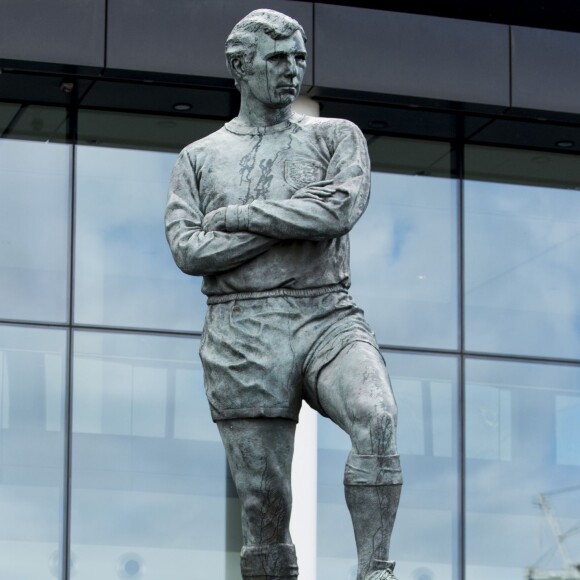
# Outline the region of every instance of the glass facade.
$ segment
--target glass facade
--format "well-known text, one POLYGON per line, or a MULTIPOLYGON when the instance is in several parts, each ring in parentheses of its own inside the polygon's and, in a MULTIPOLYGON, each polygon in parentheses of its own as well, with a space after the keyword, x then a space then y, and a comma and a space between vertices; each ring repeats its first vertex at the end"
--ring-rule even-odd
MULTIPOLYGON (((531 154, 534 165, 549 166, 543 177, 527 174, 528 164, 521 167, 520 157, 509 151, 501 164, 520 165, 521 176, 514 169, 499 182, 467 180, 465 186, 465 255, 466 348, 473 351, 575 359, 580 354, 580 269, 575 267, 580 251, 580 196, 576 186, 576 157, 531 154)), ((499 152, 492 148, 471 147, 466 150, 466 174, 489 179, 495 176, 489 170, 497 169, 499 152), (480 175, 486 168, 489 175, 480 175)))
POLYGON ((82 324, 198 331, 202 328, 205 306, 200 289, 200 279, 182 275, 176 268, 165 239, 163 216, 167 195, 166 190, 175 157, 172 153, 103 147, 79 146, 77 150, 76 180, 75 313, 75 321, 82 324))
POLYGON ((8 140, 0 140, 0 255, 0 318, 65 322, 68 316, 67 293, 68 287, 69 208, 71 175, 71 147, 63 144, 8 140))
POLYGON ((198 340, 194 338, 133 334, 78 331, 74 338, 72 474, 71 510, 71 551, 80 567, 74 578, 101 580, 117 569, 128 578, 147 576, 158 578, 165 576, 178 577, 186 570, 195 570, 198 577, 226 580, 227 574, 226 494, 225 459, 219 436, 209 417, 203 386, 200 364, 197 359, 198 340))
POLYGON ((493 577, 502 580, 521 577, 524 569, 563 570, 562 554, 569 554, 572 562, 580 547, 580 537, 572 533, 577 530, 580 517, 580 453, 578 443, 580 424, 580 367, 575 366, 476 359, 468 359, 466 366, 466 534, 467 578, 493 577))
POLYGON ((371 197, 368 208, 351 235, 352 294, 364 310, 380 344, 449 349, 458 349, 457 267, 457 215, 458 181, 451 177, 450 144, 383 137, 371 138, 369 147, 373 164, 371 197), (438 163, 435 174, 425 175, 434 162, 438 163))
MULTIPOLYGON (((165 240, 162 217, 169 174, 180 147, 216 129, 223 121, 29 106, 12 125, 11 138, 0 139, 0 576, 9 580, 147 578, 239 579, 239 509, 216 428, 210 420, 197 353, 205 309, 199 279, 184 276, 173 263, 165 240)), ((364 310, 382 348, 399 407, 399 441, 405 484, 391 548, 400 580, 536 580, 566 567, 561 554, 578 554, 580 536, 572 534, 580 518, 580 267, 580 158, 576 155, 434 139, 368 134, 373 191, 369 208, 351 235, 352 294, 364 310), (562 530, 558 538, 552 533, 554 521, 562 530)), ((317 529, 318 580, 354 579, 354 541, 341 481, 350 441, 330 420, 318 418, 317 529)), ((22 109, 2 102, 0 112, 9 120, 22 109)))
POLYGON ((66 421, 65 407, 67 331, 63 329, 17 326, 2 324, 0 331, 0 577, 21 580, 32 578, 49 579, 59 577, 63 534, 64 504, 66 421))

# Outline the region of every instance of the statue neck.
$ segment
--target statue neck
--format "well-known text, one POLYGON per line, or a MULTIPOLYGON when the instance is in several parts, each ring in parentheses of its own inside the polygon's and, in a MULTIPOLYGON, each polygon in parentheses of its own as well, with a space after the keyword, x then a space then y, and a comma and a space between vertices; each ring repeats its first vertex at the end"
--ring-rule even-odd
POLYGON ((275 108, 267 107, 262 103, 253 101, 251 104, 246 99, 242 99, 238 119, 244 124, 252 126, 268 126, 277 124, 288 120, 291 116, 293 111, 290 105, 280 108, 275 108))

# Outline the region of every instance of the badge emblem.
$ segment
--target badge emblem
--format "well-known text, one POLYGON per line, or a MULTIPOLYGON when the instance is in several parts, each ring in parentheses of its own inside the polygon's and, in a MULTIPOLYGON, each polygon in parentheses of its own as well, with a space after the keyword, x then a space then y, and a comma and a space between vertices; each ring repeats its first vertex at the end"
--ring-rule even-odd
POLYGON ((325 168, 320 164, 308 159, 292 159, 285 162, 284 178, 287 183, 298 189, 305 187, 313 183, 324 179, 325 175, 325 168))

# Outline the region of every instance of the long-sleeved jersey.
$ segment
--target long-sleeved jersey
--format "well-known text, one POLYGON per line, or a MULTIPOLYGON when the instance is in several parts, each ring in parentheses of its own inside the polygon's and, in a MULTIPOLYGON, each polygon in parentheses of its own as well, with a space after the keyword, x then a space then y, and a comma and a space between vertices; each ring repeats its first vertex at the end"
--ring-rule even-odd
POLYGON ((370 185, 370 171, 366 141, 358 128, 346 120, 316 118, 293 114, 289 120, 276 125, 261 127, 248 126, 235 119, 214 133, 186 147, 181 153, 173 169, 166 213, 166 234, 176 263, 185 273, 204 276, 202 291, 210 297, 251 293, 258 296, 262 293, 274 291, 291 294, 334 285, 350 286, 349 246, 348 233, 367 207, 370 185), (221 211, 222 231, 204 231, 203 217, 215 210, 221 211))

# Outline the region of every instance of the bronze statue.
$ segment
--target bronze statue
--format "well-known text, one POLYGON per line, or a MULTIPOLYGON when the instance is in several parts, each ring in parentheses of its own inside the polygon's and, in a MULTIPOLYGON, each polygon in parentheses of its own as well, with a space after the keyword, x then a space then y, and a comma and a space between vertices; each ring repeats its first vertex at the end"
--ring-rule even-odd
POLYGON ((370 327, 348 293, 350 282, 348 234, 367 206, 370 187, 370 169, 366 141, 357 126, 345 120, 307 117, 292 112, 291 105, 299 94, 307 59, 305 30, 295 20, 272 10, 256 10, 237 23, 226 42, 226 61, 242 98, 239 115, 218 131, 186 147, 179 156, 172 176, 166 214, 166 233, 177 265, 187 274, 204 276, 203 289, 209 304, 200 349, 205 385, 212 416, 219 428, 242 507, 243 547, 240 560, 244 580, 290 580, 298 576, 297 560, 289 529, 291 505, 290 475, 296 422, 303 399, 346 431, 353 442, 344 473, 346 501, 352 517, 359 559, 357 580, 394 580, 394 562, 388 560, 389 544, 399 500, 402 478, 396 446, 396 406, 385 365, 370 327))

